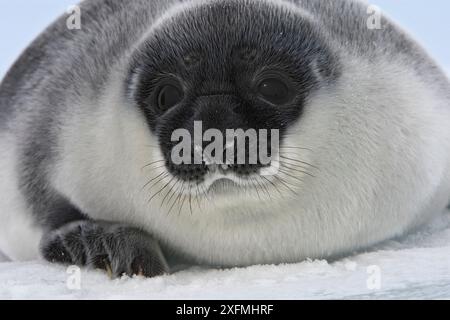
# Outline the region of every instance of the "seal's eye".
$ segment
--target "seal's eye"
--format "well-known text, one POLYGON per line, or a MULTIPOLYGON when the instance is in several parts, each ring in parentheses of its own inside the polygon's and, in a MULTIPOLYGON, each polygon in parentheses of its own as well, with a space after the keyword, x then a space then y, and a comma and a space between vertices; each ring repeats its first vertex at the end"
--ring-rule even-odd
POLYGON ((183 94, 182 90, 178 86, 171 84, 167 84, 161 88, 158 94, 157 99, 158 108, 163 111, 167 110, 171 108, 180 102, 183 98, 183 94))
POLYGON ((258 92, 263 98, 269 102, 274 104, 279 105, 286 103, 290 100, 289 88, 287 84, 283 80, 276 78, 268 78, 261 81, 258 86, 258 92))

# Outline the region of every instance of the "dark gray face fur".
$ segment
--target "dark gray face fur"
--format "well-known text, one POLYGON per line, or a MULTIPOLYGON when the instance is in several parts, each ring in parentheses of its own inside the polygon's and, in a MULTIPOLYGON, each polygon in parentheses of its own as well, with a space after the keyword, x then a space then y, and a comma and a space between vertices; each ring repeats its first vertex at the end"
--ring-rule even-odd
MULTIPOLYGON (((200 181, 208 171, 208 165, 174 165, 171 160, 171 150, 177 142, 171 142, 173 130, 183 128, 192 132, 195 121, 202 121, 204 130, 212 128, 221 130, 224 134, 226 129, 279 129, 281 138, 287 129, 299 119, 308 96, 324 82, 336 77, 338 72, 337 63, 333 55, 312 24, 297 14, 278 7, 267 9, 268 4, 250 2, 237 4, 231 1, 225 4, 204 5, 176 15, 152 32, 133 57, 127 84, 129 95, 146 116, 150 129, 159 139, 160 147, 165 157, 167 169, 180 179, 200 181)), ((232 165, 231 170, 240 175, 258 174, 261 164, 232 165)))

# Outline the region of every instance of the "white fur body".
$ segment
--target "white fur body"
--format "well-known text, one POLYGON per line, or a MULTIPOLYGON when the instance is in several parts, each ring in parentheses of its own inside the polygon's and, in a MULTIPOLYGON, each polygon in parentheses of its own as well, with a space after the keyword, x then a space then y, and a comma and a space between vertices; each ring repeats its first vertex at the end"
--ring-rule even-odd
MULTIPOLYGON (((150 188, 142 188, 147 182, 165 169, 142 168, 148 163, 161 159, 158 151, 151 147, 158 144, 137 108, 127 105, 121 86, 123 80, 121 72, 113 72, 95 107, 89 105, 93 102, 80 100, 60 120, 64 129, 59 142, 59 158, 51 174, 51 185, 92 218, 126 223, 146 229, 166 246, 201 263, 238 266, 259 263, 296 262, 305 259, 337 256, 368 247, 381 241, 402 235, 427 221, 432 215, 441 212, 450 201, 450 95, 445 95, 404 62, 388 56, 374 59, 353 53, 335 43, 343 65, 342 76, 331 90, 322 90, 308 100, 303 117, 289 133, 284 145, 306 148, 310 150, 282 150, 282 154, 314 164, 318 169, 310 169, 314 176, 294 174, 304 181, 294 187, 295 194, 280 185, 281 194, 269 185, 270 197, 250 189, 236 192, 213 195, 211 201, 205 198, 192 200, 193 213, 186 202, 180 211, 178 206, 168 215, 166 206, 159 206, 166 193, 155 196, 149 204, 148 199, 171 178, 166 178, 150 188)), ((0 145, 2 156, 0 163, 0 249, 13 259, 27 259, 38 257, 40 231, 34 228, 30 213, 21 198, 14 165, 14 148, 2 132, 0 145)))

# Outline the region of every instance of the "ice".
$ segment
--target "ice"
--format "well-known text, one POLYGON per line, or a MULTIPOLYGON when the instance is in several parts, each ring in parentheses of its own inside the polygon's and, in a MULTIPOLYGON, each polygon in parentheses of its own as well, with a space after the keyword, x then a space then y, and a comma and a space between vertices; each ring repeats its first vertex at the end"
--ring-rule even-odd
POLYGON ((223 270, 194 267, 169 275, 152 279, 122 277, 122 279, 110 280, 105 273, 98 271, 80 270, 80 289, 75 286, 77 275, 67 273, 67 267, 49 264, 41 261, 23 262, 0 262, 0 299, 7 299, 382 299, 386 298, 395 299, 450 298, 450 212, 446 212, 421 230, 400 240, 386 242, 367 252, 359 253, 341 260, 332 262, 322 261, 307 261, 297 264, 256 266, 223 270))

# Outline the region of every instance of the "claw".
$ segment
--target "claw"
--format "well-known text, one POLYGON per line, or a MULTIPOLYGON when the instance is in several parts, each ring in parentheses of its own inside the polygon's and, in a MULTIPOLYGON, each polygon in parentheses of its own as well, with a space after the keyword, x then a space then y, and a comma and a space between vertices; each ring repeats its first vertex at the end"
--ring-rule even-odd
POLYGON ((143 277, 145 276, 144 273, 142 266, 140 266, 139 265, 138 270, 137 276, 143 277))
POLYGON ((107 274, 110 279, 113 279, 113 273, 111 265, 107 262, 105 260, 105 266, 106 272, 107 274))

